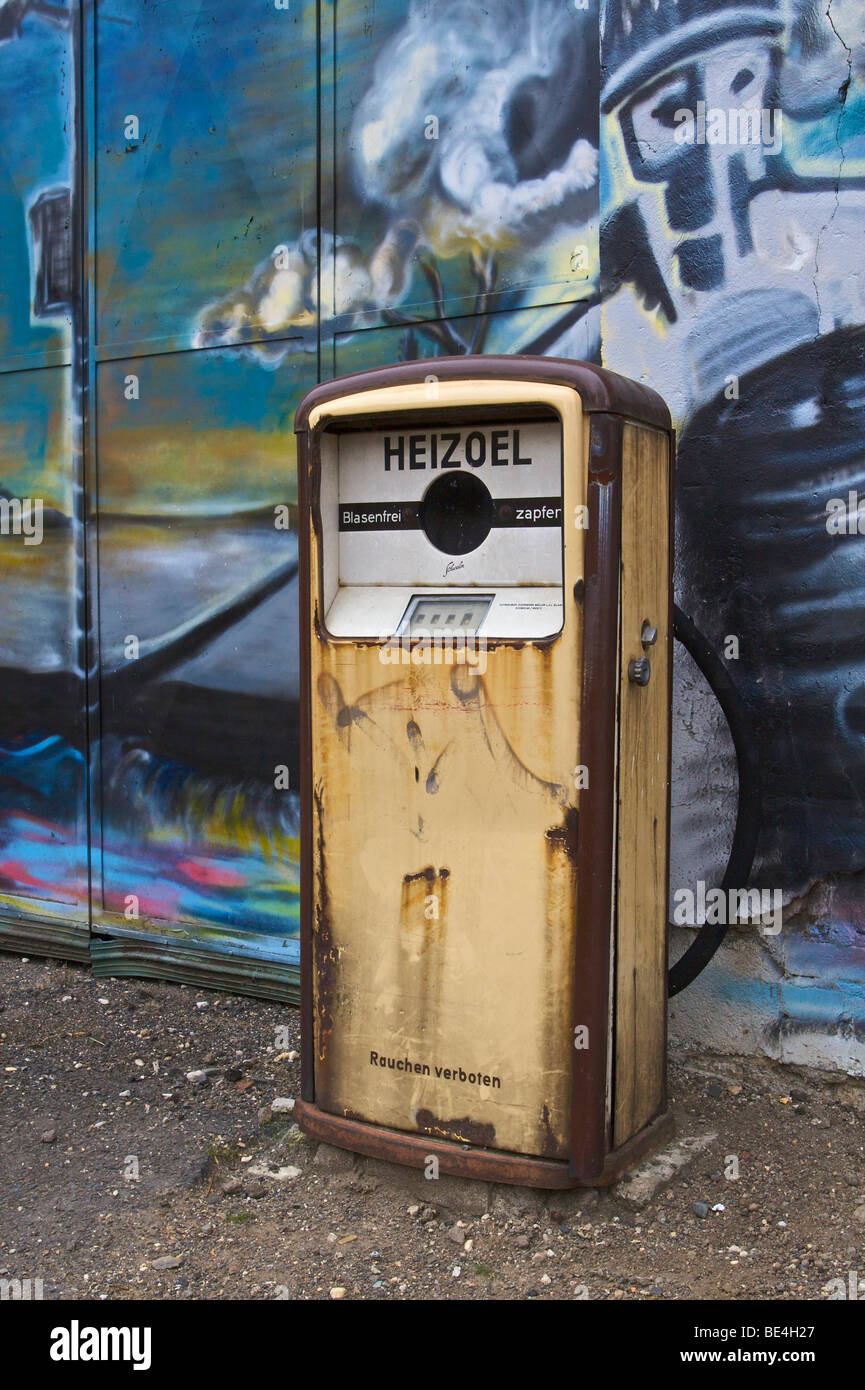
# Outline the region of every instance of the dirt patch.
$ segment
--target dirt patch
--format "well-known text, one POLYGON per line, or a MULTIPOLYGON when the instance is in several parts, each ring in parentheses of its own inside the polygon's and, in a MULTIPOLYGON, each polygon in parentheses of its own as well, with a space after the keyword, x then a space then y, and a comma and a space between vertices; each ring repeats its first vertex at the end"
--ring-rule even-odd
POLYGON ((162 982, 95 979, 85 968, 0 955, 3 1143, 0 1153, 0 1278, 42 1280, 45 1298, 201 1299, 362 1298, 822 1299, 854 1270, 865 1272, 865 1099, 856 1083, 764 1065, 678 1053, 670 1063, 670 1087, 677 1119, 677 1139, 718 1134, 639 1206, 605 1193, 543 1194, 442 1179, 359 1159, 305 1139, 294 1125, 290 1105, 299 1088, 299 1019, 296 1009, 162 982))

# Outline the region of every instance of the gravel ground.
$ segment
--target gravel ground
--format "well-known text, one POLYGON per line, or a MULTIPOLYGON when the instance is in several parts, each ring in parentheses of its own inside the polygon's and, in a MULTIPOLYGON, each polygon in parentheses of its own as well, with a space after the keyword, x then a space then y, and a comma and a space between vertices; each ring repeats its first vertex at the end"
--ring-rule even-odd
POLYGON ((82 967, 0 955, 0 1037, 3 1073, 0 1169, 0 1279, 42 1279, 45 1298, 294 1299, 826 1299, 860 1269, 865 1293, 865 1090, 848 1079, 681 1051, 671 1058, 670 1085, 678 1138, 716 1136, 647 1200, 594 1191, 550 1195, 421 1175, 317 1145, 300 1134, 289 1111, 272 1104, 299 1094, 299 1014, 285 1006, 165 983, 96 979, 82 967))

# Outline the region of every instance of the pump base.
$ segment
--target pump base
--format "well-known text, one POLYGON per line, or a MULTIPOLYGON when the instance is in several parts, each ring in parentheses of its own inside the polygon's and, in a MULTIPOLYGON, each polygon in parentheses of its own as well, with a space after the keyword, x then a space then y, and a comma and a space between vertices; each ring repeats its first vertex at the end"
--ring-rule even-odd
POLYGON ((302 1130, 317 1140, 364 1155, 415 1168, 424 1168, 431 1154, 437 1158, 441 1174, 490 1182, 546 1189, 606 1186, 617 1180, 644 1155, 671 1136, 674 1126, 672 1112, 664 1111, 618 1149, 608 1153, 598 1174, 586 1178, 572 1175, 567 1162, 478 1148, 419 1135, 406 1133, 327 1113, 313 1103, 298 1100, 294 1113, 302 1130))

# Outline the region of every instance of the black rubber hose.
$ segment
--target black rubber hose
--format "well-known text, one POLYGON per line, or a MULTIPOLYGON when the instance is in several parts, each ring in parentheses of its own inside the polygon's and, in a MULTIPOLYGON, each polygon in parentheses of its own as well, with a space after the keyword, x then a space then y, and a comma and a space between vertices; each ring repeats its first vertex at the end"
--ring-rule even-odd
MULTIPOLYGON (((738 804, 734 836, 726 868, 720 886, 723 891, 745 888, 753 865, 761 823, 760 770, 746 707, 723 661, 687 616, 674 604, 674 636, 685 648, 701 671, 719 702, 726 718, 734 744, 738 768, 738 804)), ((708 964, 723 940, 729 924, 704 924, 687 950, 669 971, 668 996, 672 997, 690 984, 708 964)))

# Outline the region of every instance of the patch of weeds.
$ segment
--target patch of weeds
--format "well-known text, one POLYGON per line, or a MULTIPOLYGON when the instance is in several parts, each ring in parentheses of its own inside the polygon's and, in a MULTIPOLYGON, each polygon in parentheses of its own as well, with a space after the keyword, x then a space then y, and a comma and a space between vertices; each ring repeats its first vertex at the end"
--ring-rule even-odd
POLYGON ((238 1149, 231 1145, 215 1142, 207 1147, 207 1155, 216 1165, 236 1166, 240 1159, 240 1153, 238 1149))

